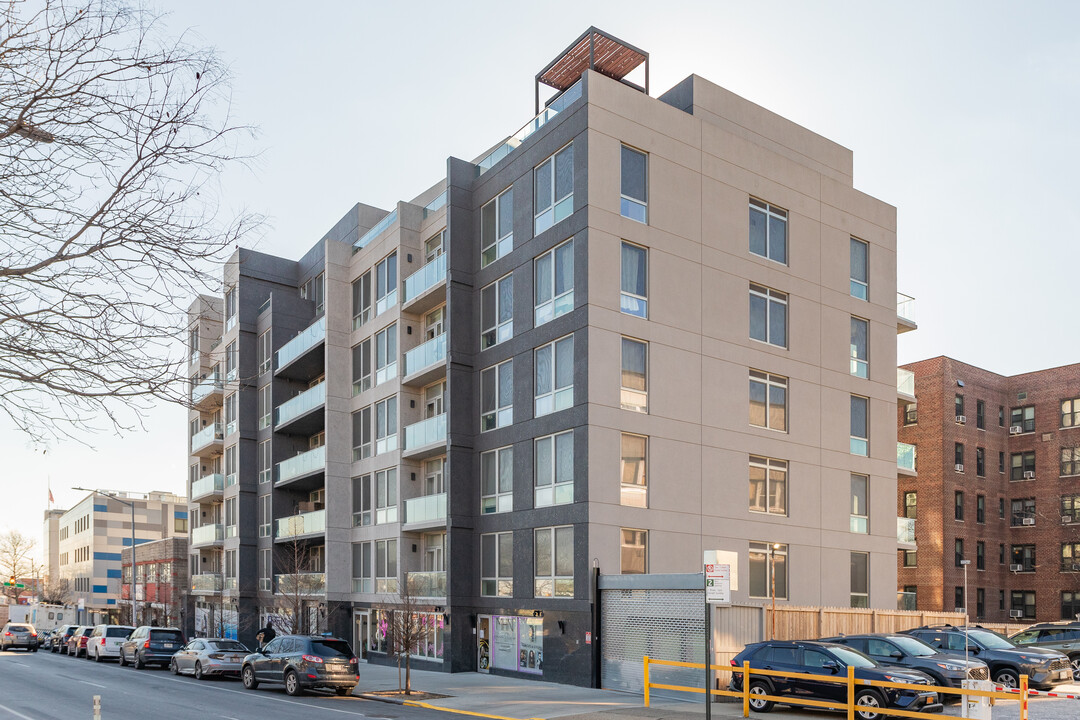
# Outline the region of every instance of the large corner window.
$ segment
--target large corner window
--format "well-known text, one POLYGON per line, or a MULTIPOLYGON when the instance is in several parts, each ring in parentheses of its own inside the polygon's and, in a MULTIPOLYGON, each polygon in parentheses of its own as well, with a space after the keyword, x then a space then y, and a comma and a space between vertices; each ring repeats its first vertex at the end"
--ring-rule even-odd
POLYGON ((538 257, 534 260, 535 274, 535 326, 541 325, 572 310, 574 306, 574 242, 572 238, 538 257))
POLYGON ((620 308, 623 313, 644 318, 648 317, 647 285, 648 275, 648 249, 625 241, 621 245, 621 285, 620 308))
POLYGON ((508 274, 498 280, 482 288, 480 313, 481 317, 481 350, 489 348, 513 337, 513 274, 508 274))
POLYGON ((573 158, 573 144, 571 143, 543 162, 534 169, 534 235, 538 235, 572 214, 573 208, 574 175, 573 158))
POLYGON ((751 253, 787 265, 787 232, 788 214, 785 210, 751 197, 749 201, 749 249, 751 253))
POLYGON ((236 325, 238 313, 238 292, 236 287, 232 287, 227 290, 225 294, 225 332, 229 331, 236 325))
POLYGON ((513 248, 513 188, 511 187, 483 206, 481 210, 481 267, 485 267, 500 258, 508 254, 513 248))
POLYGON ((376 267, 376 316, 397 305, 397 255, 395 251, 379 262, 376 267))
POLYGON ((620 212, 622 216, 643 223, 647 223, 647 154, 622 144, 621 149, 621 181, 620 212))

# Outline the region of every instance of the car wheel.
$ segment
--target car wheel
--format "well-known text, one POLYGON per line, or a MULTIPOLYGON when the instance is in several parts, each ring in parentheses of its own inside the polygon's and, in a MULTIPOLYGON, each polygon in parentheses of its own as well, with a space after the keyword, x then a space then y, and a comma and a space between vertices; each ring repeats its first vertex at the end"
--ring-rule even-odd
POLYGON ((1080 654, 1070 656, 1070 660, 1073 670, 1073 679, 1076 681, 1080 681, 1080 654))
POLYGON ((288 670, 285 675, 285 689, 287 694, 291 696, 297 696, 303 694, 303 689, 299 683, 299 679, 295 671, 291 670, 288 670))
POLYGON ((861 720, 879 720, 882 716, 882 710, 885 706, 885 702, 883 698, 876 690, 863 690, 856 694, 855 700, 856 708, 855 712, 861 720))
POLYGON ((179 669, 175 660, 176 659, 170 659, 169 665, 168 667, 171 673, 175 675, 179 675, 179 669))
POLYGON ((1019 684, 1019 678, 1018 674, 1015 670, 1008 668, 1003 668, 996 671, 993 678, 996 684, 1008 689, 1018 688, 1019 684))
POLYGON ((137 670, 141 670, 145 668, 145 665, 139 655, 137 651, 134 654, 132 665, 137 670))
POLYGON ((202 669, 201 662, 197 661, 194 667, 194 677, 198 680, 205 680, 202 669))
POLYGON ((103 659, 100 653, 100 650, 96 650, 98 651, 95 651, 95 658, 94 656, 95 661, 99 663, 103 661, 103 659))
POLYGON ((257 688, 259 683, 257 681, 252 667, 249 665, 243 667, 241 674, 243 684, 246 689, 253 690, 257 688))
POLYGON ((340 696, 344 696, 351 695, 352 691, 352 688, 336 688, 335 691, 336 695, 340 696))
POLYGON ((118 664, 122 667, 126 666, 126 661, 123 649, 121 647, 118 659, 118 664))
POLYGON ((772 694, 769 684, 760 680, 750 681, 749 690, 749 705, 752 710, 763 713, 769 712, 773 709, 775 702, 764 699, 764 696, 772 694))

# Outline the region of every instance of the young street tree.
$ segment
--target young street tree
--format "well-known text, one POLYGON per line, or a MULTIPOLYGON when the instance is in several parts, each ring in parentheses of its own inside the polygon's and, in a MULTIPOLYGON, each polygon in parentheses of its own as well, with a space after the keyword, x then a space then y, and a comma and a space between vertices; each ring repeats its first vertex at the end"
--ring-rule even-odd
POLYGON ((277 577, 274 605, 278 608, 276 630, 284 634, 302 634, 319 632, 318 622, 311 623, 311 611, 322 598, 324 589, 324 574, 314 571, 315 557, 309 543, 301 539, 295 538, 275 546, 274 567, 282 572, 277 577))
MULTIPOLYGON (((18 580, 29 577, 34 571, 35 567, 31 557, 31 553, 35 546, 35 541, 16 530, 12 530, 0 536, 0 578, 7 583, 12 576, 18 580)), ((13 604, 24 590, 16 587, 4 585, 3 595, 8 597, 13 604)))
POLYGON ((161 18, 121 0, 8 0, 0 9, 0 257, 0 412, 34 440, 69 435, 89 427, 133 428, 155 398, 183 401, 185 394, 178 375, 185 306, 198 291, 215 287, 210 271, 261 219, 246 213, 227 218, 215 202, 211 183, 227 165, 244 159, 240 145, 251 129, 232 125, 228 117, 228 73, 213 52, 167 36, 161 18))
POLYGON ((426 607, 421 608, 418 598, 421 589, 419 579, 406 574, 396 603, 383 606, 384 617, 386 617, 386 633, 388 646, 397 659, 399 674, 399 690, 402 689, 400 673, 403 661, 405 669, 404 695, 411 695, 411 657, 419 652, 421 643, 432 629, 428 624, 429 615, 420 611, 431 609, 426 607))

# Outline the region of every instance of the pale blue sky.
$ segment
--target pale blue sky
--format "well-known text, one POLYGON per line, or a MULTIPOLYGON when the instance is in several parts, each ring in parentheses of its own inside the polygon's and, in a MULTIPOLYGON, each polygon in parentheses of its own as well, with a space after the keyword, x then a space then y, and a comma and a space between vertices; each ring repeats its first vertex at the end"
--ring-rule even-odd
MULTIPOLYGON (((1080 5, 1066 2, 700 2, 548 2, 530 6, 503 2, 303 3, 190 0, 159 4, 171 12, 170 28, 191 30, 220 51, 235 73, 233 112, 238 121, 259 125, 262 154, 254 170, 236 169, 221 179, 225 202, 269 214, 271 223, 258 249, 296 259, 358 200, 388 209, 441 179, 448 155, 470 159, 522 125, 533 113, 533 75, 591 24, 649 52, 654 96, 694 72, 854 150, 856 188, 898 207, 898 288, 916 298, 919 330, 898 340, 901 363, 944 353, 1006 375, 1080 361, 1071 321, 1076 275, 1077 182, 1080 145, 1075 130, 1080 109, 1080 5)), ((42 455, 9 430, 0 434, 5 502, 0 503, 0 530, 15 527, 40 539, 48 476, 59 505, 67 507, 81 496, 70 485, 183 492, 186 459, 185 412, 163 407, 150 415, 147 432, 127 437, 89 436, 96 452, 67 441, 42 455)))

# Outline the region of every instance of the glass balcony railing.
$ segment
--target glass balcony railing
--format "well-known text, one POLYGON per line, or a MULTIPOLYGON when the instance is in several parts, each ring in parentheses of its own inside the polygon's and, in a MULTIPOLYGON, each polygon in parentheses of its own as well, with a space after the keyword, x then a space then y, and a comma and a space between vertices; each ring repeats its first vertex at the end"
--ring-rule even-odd
POLYGON ((445 190, 441 194, 424 207, 423 216, 425 219, 430 215, 436 212, 446 205, 447 193, 445 190))
POLYGON ((440 414, 426 420, 405 427, 405 450, 411 450, 433 444, 446 442, 446 414, 440 414))
POLYGON ((278 519, 275 538, 286 538, 325 532, 325 509, 278 519))
POLYGON ((191 581, 191 589, 195 592, 220 592, 223 586, 222 575, 218 573, 206 573, 192 576, 191 581))
POLYGON ((915 324, 915 319, 914 306, 915 302, 914 298, 898 292, 897 295, 897 316, 901 319, 915 324))
POLYGON ((325 590, 325 573, 298 573, 296 574, 280 574, 276 576, 277 593, 288 595, 310 595, 323 594, 325 590))
POLYGON ((911 444, 899 442, 897 444, 897 463, 898 467, 904 469, 912 471, 916 471, 916 446, 911 444))
POLYGON ((445 281, 446 275, 446 256, 445 252, 423 266, 404 280, 404 298, 403 303, 407 304, 441 282, 445 281))
POLYGON ((447 500, 446 492, 409 499, 405 500, 405 524, 440 521, 445 521, 447 514, 446 506, 447 500))
POLYGON ((406 579, 411 593, 414 597, 435 598, 441 598, 446 597, 446 571, 428 571, 426 572, 406 572, 406 579))
POLYGON ((224 526, 221 524, 204 525, 191 530, 191 541, 192 545, 200 545, 216 543, 224 540, 224 526))
POLYGON ((563 111, 581 97, 582 89, 580 80, 559 96, 543 111, 510 137, 501 145, 477 163, 477 176, 481 175, 516 149, 526 139, 541 128, 559 113, 563 111))
POLYGON ((405 365, 404 372, 406 376, 440 363, 445 363, 446 357, 446 338, 444 333, 406 352, 404 358, 405 365))
POLYGON ((300 454, 281 462, 277 466, 277 483, 283 483, 295 478, 325 469, 325 445, 300 454))
POLYGON ((223 428, 221 423, 212 423, 191 437, 191 450, 193 453, 215 442, 223 441, 223 428))
POLYGON ((916 593, 897 591, 897 609, 904 611, 917 611, 916 593))
POLYGON ((288 422, 320 406, 325 404, 326 394, 325 381, 303 392, 278 406, 274 411, 274 426, 288 422))
POLYGON ((224 474, 216 473, 201 478, 192 482, 190 494, 192 502, 204 496, 219 494, 223 493, 224 485, 224 474))
POLYGON ((901 368, 897 368, 897 392, 911 397, 915 395, 915 374, 911 371, 901 368))
POLYGON ((913 544, 916 542, 915 537, 915 519, 911 518, 897 517, 897 543, 913 544))
POLYGON ((191 394, 191 399, 194 404, 199 404, 215 393, 219 393, 223 392, 223 385, 221 376, 218 370, 214 369, 209 375, 193 387, 191 394))
POLYGON ((375 238, 397 221, 398 215, 397 208, 388 214, 354 243, 354 252, 364 247, 368 244, 375 238))
POLYGON ((309 350, 325 340, 326 334, 326 319, 324 315, 306 328, 298 333, 296 337, 291 339, 276 352, 276 368, 279 369, 289 364, 309 350))

